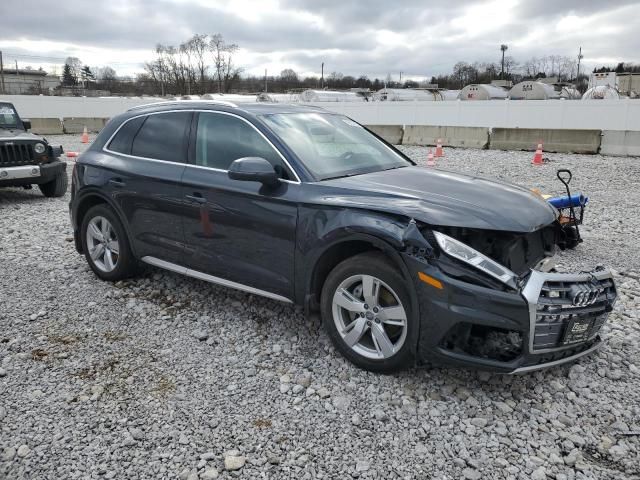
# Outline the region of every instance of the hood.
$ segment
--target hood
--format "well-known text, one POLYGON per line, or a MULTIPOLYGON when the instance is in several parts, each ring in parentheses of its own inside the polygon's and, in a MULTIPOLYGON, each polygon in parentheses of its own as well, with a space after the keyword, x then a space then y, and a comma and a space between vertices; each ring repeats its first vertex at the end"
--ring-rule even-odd
POLYGON ((43 141, 42 137, 33 134, 20 129, 9 130, 4 128, 0 128, 0 142, 3 141, 43 141))
POLYGON ((313 183, 312 201, 329 205, 369 209, 407 216, 434 226, 450 226, 518 232, 532 232, 556 220, 556 210, 543 199, 525 188, 501 182, 445 171, 413 166, 313 183))

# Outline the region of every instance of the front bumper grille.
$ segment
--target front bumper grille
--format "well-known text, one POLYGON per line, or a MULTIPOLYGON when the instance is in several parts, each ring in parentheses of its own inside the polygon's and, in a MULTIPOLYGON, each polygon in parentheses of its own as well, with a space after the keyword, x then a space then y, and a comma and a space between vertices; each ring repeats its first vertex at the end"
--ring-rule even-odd
POLYGON ((0 167, 8 167, 28 165, 33 164, 34 153, 32 145, 28 144, 4 144, 0 141, 0 167))
POLYGON ((541 353, 570 348, 594 339, 605 322, 617 296, 611 273, 602 269, 590 273, 572 274, 548 273, 533 271, 522 293, 529 303, 530 323, 530 334, 529 349, 531 353, 541 353))

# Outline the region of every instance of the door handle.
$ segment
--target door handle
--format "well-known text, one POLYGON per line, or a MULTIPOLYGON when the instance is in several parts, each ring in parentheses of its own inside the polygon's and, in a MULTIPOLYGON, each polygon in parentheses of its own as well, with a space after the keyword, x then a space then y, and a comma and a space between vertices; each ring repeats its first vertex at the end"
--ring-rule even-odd
POLYGON ((114 178, 116 179, 111 179, 109 180, 109 184, 113 185, 114 187, 118 187, 120 188, 125 186, 127 184, 119 178, 114 178))
POLYGON ((206 199, 202 196, 202 194, 196 192, 192 195, 186 195, 186 198, 192 201, 202 204, 206 203, 206 199))

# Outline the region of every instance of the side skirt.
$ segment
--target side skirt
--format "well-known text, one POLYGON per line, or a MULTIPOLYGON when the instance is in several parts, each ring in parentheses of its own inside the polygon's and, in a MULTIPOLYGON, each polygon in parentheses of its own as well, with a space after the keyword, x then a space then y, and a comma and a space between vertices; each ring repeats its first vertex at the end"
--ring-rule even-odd
POLYGON ((150 256, 141 257, 142 261, 148 264, 171 271, 216 284, 258 295, 272 299, 288 303, 293 303, 290 299, 276 294, 238 283, 217 277, 194 270, 150 256))

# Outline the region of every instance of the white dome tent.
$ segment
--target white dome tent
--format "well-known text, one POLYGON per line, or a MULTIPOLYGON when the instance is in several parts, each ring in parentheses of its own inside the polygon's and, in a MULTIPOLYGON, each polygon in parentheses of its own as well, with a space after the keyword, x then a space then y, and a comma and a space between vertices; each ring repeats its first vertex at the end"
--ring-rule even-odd
POLYGON ((581 99, 582 96, 578 90, 574 88, 566 86, 562 86, 561 90, 559 93, 561 99, 572 100, 577 100, 581 99))
POLYGON ((294 103, 299 101, 299 94, 279 93, 268 93, 262 92, 257 95, 257 102, 274 103, 294 103))
POLYGON ((215 100, 226 101, 236 103, 242 103, 257 102, 255 95, 226 94, 216 93, 209 93, 201 96, 201 99, 206 100, 215 100))
POLYGON ((466 101, 483 100, 490 100, 507 99, 508 95, 508 91, 501 87, 488 84, 471 84, 466 86, 459 92, 458 99, 466 101))
POLYGON ((614 88, 608 85, 600 85, 588 89, 582 97, 582 100, 599 100, 604 99, 611 100, 609 99, 616 100, 624 97, 614 88))
POLYGON ((437 99, 433 91, 427 90, 413 89, 384 88, 377 91, 375 95, 376 99, 382 101, 436 101, 437 99))
POLYGON ((347 91, 314 90, 309 89, 302 92, 299 97, 299 100, 303 102, 360 102, 364 101, 364 97, 355 92, 347 91))
POLYGON ((458 100, 458 97, 460 93, 460 90, 439 90, 438 93, 440 94, 442 102, 443 101, 453 101, 458 100))
POLYGON ((560 97, 559 93, 552 85, 536 81, 523 81, 513 86, 509 92, 509 98, 512 100, 541 100, 556 99, 560 97))

